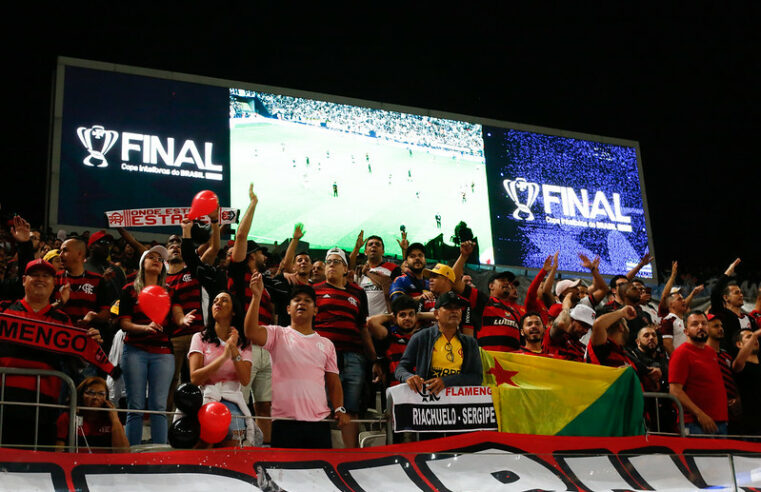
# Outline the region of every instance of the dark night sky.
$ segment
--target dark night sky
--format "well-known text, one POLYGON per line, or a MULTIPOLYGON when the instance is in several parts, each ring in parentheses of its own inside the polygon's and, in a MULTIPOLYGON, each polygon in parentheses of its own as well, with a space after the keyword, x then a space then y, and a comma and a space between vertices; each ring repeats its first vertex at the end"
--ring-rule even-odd
POLYGON ((722 268, 738 255, 748 267, 759 268, 758 189, 761 167, 755 153, 760 116, 758 7, 716 5, 688 11, 664 5, 645 11, 620 6, 570 11, 547 6, 534 12, 517 12, 511 7, 457 8, 445 13, 417 12, 385 5, 374 11, 343 10, 340 16, 324 10, 279 12, 252 3, 231 13, 229 5, 191 12, 140 6, 95 8, 73 15, 65 10, 21 13, 18 28, 6 31, 5 87, 7 160, 0 198, 4 211, 18 211, 38 223, 42 221, 50 119, 50 96, 56 57, 60 55, 334 94, 640 141, 658 268, 664 268, 676 257, 688 268, 722 268))

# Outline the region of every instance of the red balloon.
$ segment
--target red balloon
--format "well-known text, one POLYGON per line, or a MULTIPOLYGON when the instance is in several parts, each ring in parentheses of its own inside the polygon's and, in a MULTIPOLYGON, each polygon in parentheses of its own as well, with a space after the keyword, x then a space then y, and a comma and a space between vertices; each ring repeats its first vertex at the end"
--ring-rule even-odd
POLYGON ((209 190, 204 190, 196 194, 191 205, 191 209, 186 217, 191 220, 207 215, 215 211, 219 206, 218 196, 213 192, 209 190))
POLYGON ((223 440, 227 434, 231 420, 231 414, 228 408, 220 402, 212 401, 202 406, 198 413, 198 419, 201 427, 200 438, 205 442, 213 444, 217 443, 223 440))
POLYGON ((150 319, 158 324, 163 324, 170 309, 171 300, 165 288, 155 285, 151 285, 144 288, 138 295, 138 303, 142 311, 150 319))

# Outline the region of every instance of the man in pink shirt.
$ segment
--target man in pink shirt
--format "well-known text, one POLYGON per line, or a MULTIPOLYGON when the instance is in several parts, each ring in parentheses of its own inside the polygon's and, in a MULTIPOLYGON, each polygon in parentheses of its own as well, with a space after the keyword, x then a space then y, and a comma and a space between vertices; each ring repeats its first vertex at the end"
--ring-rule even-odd
POLYGON ((261 275, 257 273, 252 276, 250 285, 252 298, 245 321, 245 335, 253 342, 269 351, 272 359, 272 417, 292 420, 274 420, 272 428, 271 444, 273 448, 331 448, 330 425, 324 419, 332 414, 327 399, 329 398, 334 409, 332 413, 340 428, 348 424, 349 418, 343 406, 343 394, 337 366, 335 347, 330 340, 321 336, 314 331, 312 325, 317 309, 314 289, 307 285, 294 286, 287 309, 291 319, 291 326, 260 326, 258 320, 259 299, 263 287, 261 275))

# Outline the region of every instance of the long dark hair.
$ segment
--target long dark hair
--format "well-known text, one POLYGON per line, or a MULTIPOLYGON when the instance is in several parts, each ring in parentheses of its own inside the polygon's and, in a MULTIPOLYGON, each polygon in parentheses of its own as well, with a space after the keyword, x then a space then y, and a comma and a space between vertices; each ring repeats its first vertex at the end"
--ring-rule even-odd
POLYGON ((219 347, 220 341, 216 333, 215 328, 216 321, 214 320, 212 312, 214 300, 220 294, 226 294, 230 296, 232 307, 232 312, 231 327, 238 329, 239 333, 238 348, 246 348, 249 343, 243 332, 244 320, 244 313, 242 305, 235 295, 227 290, 220 290, 209 303, 206 320, 205 328, 202 335, 202 340, 210 343, 214 343, 219 347))

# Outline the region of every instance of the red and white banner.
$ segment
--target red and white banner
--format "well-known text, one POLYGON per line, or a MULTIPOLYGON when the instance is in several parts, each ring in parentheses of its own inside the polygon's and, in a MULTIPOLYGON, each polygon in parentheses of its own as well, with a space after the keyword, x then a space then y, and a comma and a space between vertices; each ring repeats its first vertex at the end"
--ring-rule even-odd
MULTIPOLYGON (((180 226, 181 222, 189 213, 190 207, 167 207, 163 208, 152 208, 120 210, 108 211, 104 212, 107 218, 109 228, 130 227, 180 226)), ((239 219, 239 209, 221 207, 219 221, 220 225, 237 223, 239 219)), ((206 215, 197 219, 202 222, 208 223, 210 219, 206 215)))
POLYGON ((447 387, 436 396, 424 389, 422 393, 415 391, 405 384, 401 384, 387 389, 386 394, 392 410, 393 428, 395 432, 411 431, 422 432, 447 432, 489 430, 498 430, 498 424, 493 403, 491 388, 484 386, 460 386, 447 387))
POLYGON ((0 489, 9 490, 132 492, 138 490, 159 490, 163 492, 258 491, 372 491, 551 490, 564 491, 639 490, 678 491, 706 489, 717 490, 761 489, 761 444, 738 441, 657 437, 590 438, 516 435, 493 432, 480 432, 416 443, 350 450, 285 450, 262 448, 238 450, 184 451, 132 454, 72 454, 0 449, 0 489))

